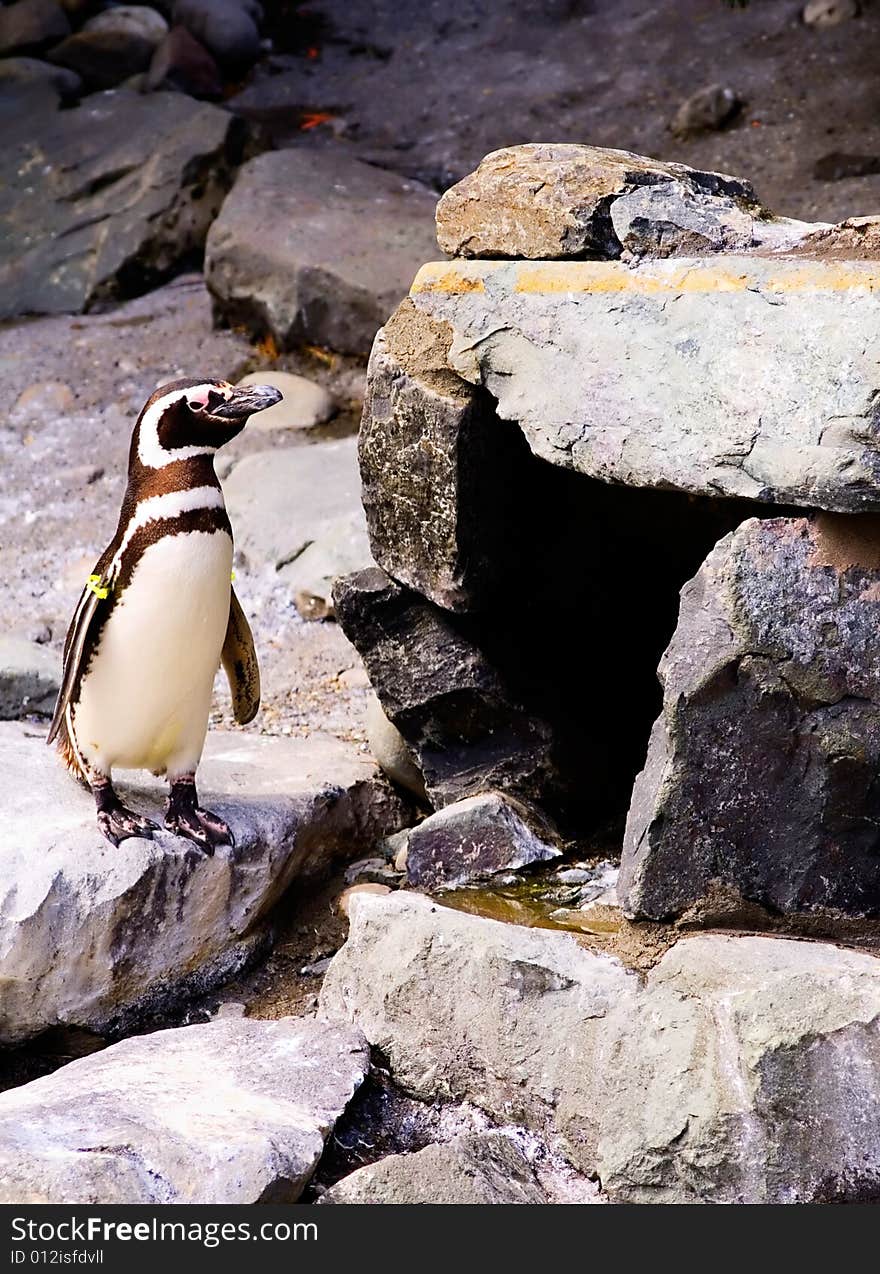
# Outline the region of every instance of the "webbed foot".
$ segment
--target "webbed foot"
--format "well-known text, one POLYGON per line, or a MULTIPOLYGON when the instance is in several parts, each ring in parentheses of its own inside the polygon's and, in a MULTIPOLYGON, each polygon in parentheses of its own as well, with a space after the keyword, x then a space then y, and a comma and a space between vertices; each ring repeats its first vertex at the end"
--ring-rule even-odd
POLYGON ((191 841, 200 847, 206 855, 211 856, 218 847, 225 845, 231 847, 235 844, 234 835, 226 823, 217 815, 199 806, 195 783, 193 779, 183 779, 172 782, 166 807, 165 826, 168 830, 191 841))
POLYGON ((108 781, 93 785, 93 793, 96 803, 98 828, 114 847, 118 847, 121 841, 128 838, 152 838, 152 834, 159 826, 151 820, 127 808, 122 802, 108 781))

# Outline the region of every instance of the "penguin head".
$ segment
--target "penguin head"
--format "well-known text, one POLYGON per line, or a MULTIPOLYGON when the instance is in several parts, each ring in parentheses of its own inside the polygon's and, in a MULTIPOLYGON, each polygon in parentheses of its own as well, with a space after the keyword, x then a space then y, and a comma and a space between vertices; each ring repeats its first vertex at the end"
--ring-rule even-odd
POLYGON ((211 454, 241 432, 250 416, 278 403, 283 397, 280 391, 268 385, 252 385, 238 388, 224 381, 187 379, 172 382, 156 390, 141 412, 133 439, 142 464, 152 468, 160 467, 179 458, 201 453, 211 454))

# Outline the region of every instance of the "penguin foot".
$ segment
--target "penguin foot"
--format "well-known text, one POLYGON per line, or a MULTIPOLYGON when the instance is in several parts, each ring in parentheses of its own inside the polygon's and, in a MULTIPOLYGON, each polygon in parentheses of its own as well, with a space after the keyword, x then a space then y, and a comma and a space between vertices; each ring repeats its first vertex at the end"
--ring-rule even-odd
POLYGON ((166 807, 165 828, 193 842, 201 848, 206 855, 212 856, 216 848, 224 845, 234 847, 234 836, 228 825, 218 816, 199 806, 194 780, 181 780, 172 783, 166 807))
POLYGON ((152 821, 127 808, 121 801, 110 783, 106 782, 92 787, 96 802, 98 827, 106 838, 116 848, 125 838, 144 838, 151 839, 153 831, 158 830, 158 825, 152 821))

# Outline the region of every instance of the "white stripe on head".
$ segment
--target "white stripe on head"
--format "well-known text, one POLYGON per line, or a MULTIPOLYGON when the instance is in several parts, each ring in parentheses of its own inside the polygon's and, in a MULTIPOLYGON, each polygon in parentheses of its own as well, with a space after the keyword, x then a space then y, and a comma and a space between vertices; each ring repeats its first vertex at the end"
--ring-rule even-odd
POLYGON ((126 528, 119 548, 114 556, 110 571, 111 576, 117 573, 124 552, 137 531, 153 520, 174 518, 184 513, 200 509, 221 508, 225 506, 222 491, 213 485, 180 490, 146 498, 138 502, 133 515, 126 528))
POLYGON ((138 457, 142 465, 147 468, 158 469, 176 461, 216 453, 217 447, 197 445, 168 450, 161 445, 158 435, 158 427, 165 410, 182 399, 198 400, 204 403, 210 390, 214 389, 215 385, 207 384, 175 391, 162 396, 145 411, 140 423, 138 446, 138 457))

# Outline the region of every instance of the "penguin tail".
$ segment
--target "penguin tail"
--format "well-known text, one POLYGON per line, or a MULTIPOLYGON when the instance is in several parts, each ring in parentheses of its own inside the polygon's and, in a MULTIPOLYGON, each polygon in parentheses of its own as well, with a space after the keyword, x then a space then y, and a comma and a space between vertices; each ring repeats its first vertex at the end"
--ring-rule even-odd
POLYGON ((83 785, 88 786, 87 778, 79 754, 70 737, 66 719, 63 717, 58 727, 54 741, 57 750, 68 771, 83 785))

